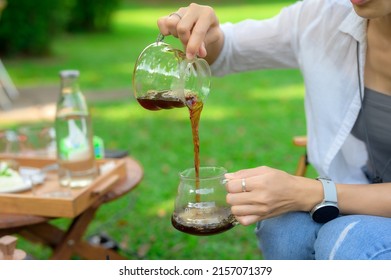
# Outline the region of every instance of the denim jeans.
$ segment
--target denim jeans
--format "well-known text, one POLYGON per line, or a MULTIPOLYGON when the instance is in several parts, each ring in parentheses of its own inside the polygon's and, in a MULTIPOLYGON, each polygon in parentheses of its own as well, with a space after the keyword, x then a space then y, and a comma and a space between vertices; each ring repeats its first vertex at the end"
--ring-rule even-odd
POLYGON ((351 215, 341 216, 325 224, 319 224, 313 221, 308 213, 304 212, 293 212, 262 221, 257 224, 256 232, 259 242, 259 246, 265 259, 298 260, 326 260, 330 259, 343 260, 391 260, 391 218, 387 218, 375 216, 357 215, 351 215))

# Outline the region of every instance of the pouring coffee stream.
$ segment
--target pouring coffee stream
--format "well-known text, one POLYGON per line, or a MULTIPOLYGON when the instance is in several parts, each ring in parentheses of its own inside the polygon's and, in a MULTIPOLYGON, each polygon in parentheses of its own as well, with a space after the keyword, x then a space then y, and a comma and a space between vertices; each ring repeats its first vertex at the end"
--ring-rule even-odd
POLYGON ((148 46, 142 51, 137 60, 134 68, 133 77, 133 88, 135 97, 141 106, 149 110, 157 110, 187 107, 189 111, 192 129, 194 149, 194 164, 197 177, 200 163, 199 158, 199 137, 198 130, 200 117, 204 102, 210 91, 210 80, 211 72, 208 64, 204 59, 196 58, 189 60, 183 52, 163 42, 165 38, 160 32, 156 41, 148 46))
POLYGON ((194 168, 180 173, 180 181, 172 221, 173 226, 180 231, 196 235, 209 235, 226 231, 235 225, 236 221, 225 201, 225 189, 223 180, 225 169, 212 167, 200 167, 200 152, 199 129, 200 118, 204 103, 210 91, 210 82, 211 72, 208 64, 204 59, 196 58, 189 60, 183 52, 163 42, 164 36, 160 33, 157 40, 142 51, 135 64, 133 75, 133 88, 135 97, 141 106, 148 110, 157 110, 187 107, 189 111, 194 149, 194 168))

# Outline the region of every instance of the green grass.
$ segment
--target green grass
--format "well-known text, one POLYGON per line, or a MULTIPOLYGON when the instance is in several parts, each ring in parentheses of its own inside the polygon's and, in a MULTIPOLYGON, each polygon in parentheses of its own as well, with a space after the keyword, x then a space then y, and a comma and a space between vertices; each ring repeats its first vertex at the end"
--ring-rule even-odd
MULTIPOLYGON (((189 115, 186 109, 169 110, 153 112, 142 109, 134 99, 131 92, 131 78, 134 62, 141 50, 157 37, 156 19, 175 10, 178 4, 163 4, 159 1, 128 2, 116 13, 113 32, 109 34, 69 35, 54 40, 52 56, 46 58, 22 59, 6 59, 5 63, 16 84, 21 87, 30 87, 58 83, 57 71, 66 68, 77 68, 81 70, 81 85, 84 90, 95 91, 98 95, 100 90, 129 88, 129 99, 99 103, 91 103, 95 134, 103 136, 107 148, 129 149, 132 155, 142 163, 145 174, 142 183, 129 195, 102 207, 88 230, 88 236, 100 232, 106 232, 120 243, 127 257, 133 259, 262 259, 254 233, 254 226, 238 226, 224 234, 207 237, 195 237, 178 232, 171 226, 170 219, 178 184, 178 172, 193 165, 193 154, 189 115)), ((213 78, 211 92, 201 116, 200 131, 201 165, 222 165, 230 171, 262 165, 268 165, 293 173, 302 150, 293 146, 291 140, 294 135, 305 134, 305 123, 303 109, 303 82, 298 70, 275 70, 243 73, 220 78, 213 78)), ((260 18, 273 16, 285 5, 295 1, 257 1, 216 1, 216 10, 222 22, 229 20, 234 22, 247 17, 260 18)), ((21 239, 18 245, 41 260, 49 256, 50 250, 31 244, 21 239)), ((70 221, 63 219, 55 221, 62 227, 70 221)), ((177 44, 174 38, 167 38, 170 43, 177 44)))

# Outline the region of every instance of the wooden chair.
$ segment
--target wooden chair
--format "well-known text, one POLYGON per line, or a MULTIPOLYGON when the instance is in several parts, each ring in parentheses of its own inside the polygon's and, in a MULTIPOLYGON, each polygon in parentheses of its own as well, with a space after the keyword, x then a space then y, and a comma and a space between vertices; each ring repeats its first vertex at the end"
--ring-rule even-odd
MULTIPOLYGON (((7 71, 0 58, 0 107, 3 109, 10 109, 12 106, 12 101, 18 97, 19 96, 19 92, 15 86, 7 71)), ((0 19, 3 8, 4 10, 7 4, 7 1, 3 0, 0 0, 0 19)))
POLYGON ((19 95, 19 93, 17 89, 9 75, 0 58, 0 107, 3 109, 9 109, 12 107, 12 103, 19 95))
POLYGON ((26 253, 20 249, 16 249, 17 238, 13 236, 9 235, 7 235, 0 238, 0 260, 21 260, 26 258, 26 253))
POLYGON ((293 143, 295 146, 303 148, 304 150, 303 154, 300 157, 297 166, 296 170, 295 175, 300 176, 305 176, 307 171, 308 166, 309 164, 307 156, 307 148, 306 150, 307 142, 307 137, 305 136, 294 136, 293 139, 293 143))

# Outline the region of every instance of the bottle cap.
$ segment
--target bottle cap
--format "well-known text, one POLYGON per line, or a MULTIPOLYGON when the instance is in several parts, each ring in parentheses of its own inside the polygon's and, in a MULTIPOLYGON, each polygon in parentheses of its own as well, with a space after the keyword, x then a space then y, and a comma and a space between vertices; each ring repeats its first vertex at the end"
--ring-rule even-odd
POLYGON ((63 70, 61 71, 60 72, 60 77, 62 78, 66 78, 79 77, 79 70, 63 70))

